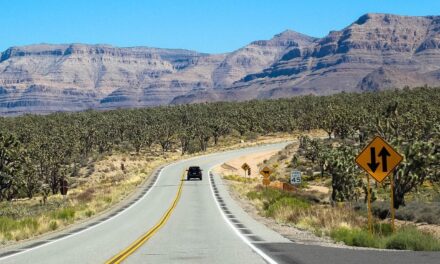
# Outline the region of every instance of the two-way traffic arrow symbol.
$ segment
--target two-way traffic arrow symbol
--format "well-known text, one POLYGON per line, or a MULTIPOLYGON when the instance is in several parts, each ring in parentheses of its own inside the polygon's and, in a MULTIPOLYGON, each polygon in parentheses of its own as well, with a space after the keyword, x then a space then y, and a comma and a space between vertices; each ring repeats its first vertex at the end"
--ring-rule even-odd
POLYGON ((382 157, 382 170, 383 172, 387 172, 388 170, 387 161, 387 157, 391 156, 387 149, 384 146, 379 153, 379 156, 382 157))
POLYGON ((376 162, 376 156, 375 147, 371 147, 370 149, 371 161, 372 162, 368 163, 367 164, 372 171, 373 172, 375 172, 378 167, 381 164, 376 162))
MULTIPOLYGON (((388 170, 387 157, 391 156, 387 149, 384 147, 383 146, 381 150, 378 155, 378 156, 382 158, 382 170, 383 172, 387 172, 388 170)), ((375 147, 371 147, 370 149, 371 161, 370 163, 367 163, 372 172, 375 172, 381 163, 376 162, 376 154, 375 147)))

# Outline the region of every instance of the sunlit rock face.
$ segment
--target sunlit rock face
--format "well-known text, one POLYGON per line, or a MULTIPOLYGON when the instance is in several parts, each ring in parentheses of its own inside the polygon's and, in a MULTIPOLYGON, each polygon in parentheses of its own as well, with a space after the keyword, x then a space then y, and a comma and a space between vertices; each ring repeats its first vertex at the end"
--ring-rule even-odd
POLYGON ((238 50, 223 54, 206 54, 193 51, 142 47, 120 48, 104 45, 90 45, 78 44, 52 45, 44 44, 10 48, 0 54, 0 115, 17 115, 30 112, 43 114, 59 111, 79 111, 89 109, 112 109, 225 100, 241 100, 286 97, 307 94, 327 95, 343 91, 355 92, 370 91, 427 85, 440 86, 440 16, 414 17, 380 14, 366 14, 343 30, 331 32, 323 38, 315 38, 291 31, 285 31, 268 40, 255 41, 238 50))
POLYGON ((249 74, 222 90, 217 90, 215 94, 206 91, 196 92, 175 99, 174 103, 200 102, 205 98, 219 100, 244 100, 256 98, 276 98, 307 94, 326 95, 344 91, 351 92, 371 91, 428 85, 433 86, 440 86, 440 17, 436 16, 422 17, 415 17, 380 14, 366 14, 347 27, 340 31, 333 31, 323 38, 304 43, 288 51, 269 67, 257 73, 249 74))

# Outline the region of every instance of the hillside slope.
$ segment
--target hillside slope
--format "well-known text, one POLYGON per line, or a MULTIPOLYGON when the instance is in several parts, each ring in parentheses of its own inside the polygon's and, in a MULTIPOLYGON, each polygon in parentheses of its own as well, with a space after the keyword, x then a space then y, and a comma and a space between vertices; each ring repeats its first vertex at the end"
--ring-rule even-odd
MULTIPOLYGON (((296 48, 289 51, 271 66, 260 72, 247 75, 236 82, 230 87, 219 92, 216 96, 219 100, 242 100, 256 98, 276 98, 306 94, 326 95, 344 91, 349 92, 372 91, 394 88, 410 87, 426 85, 435 86, 440 85, 440 17, 436 16, 422 17, 414 17, 383 14, 366 14, 347 27, 340 31, 332 31, 327 36, 316 41, 302 49, 296 48)), ((192 95, 176 98, 175 103, 191 102, 204 95, 192 95)))
POLYGON ((332 31, 325 37, 318 39, 288 30, 276 35, 272 39, 255 41, 233 52, 222 54, 207 54, 187 50, 140 47, 120 48, 107 45, 95 45, 75 44, 55 45, 43 44, 9 48, 0 54, 0 115, 16 115, 26 113, 47 113, 59 111, 76 111, 88 109, 107 109, 226 100, 241 100, 286 97, 307 94, 326 95, 344 91, 351 92, 373 91, 426 85, 440 86, 440 16, 415 17, 384 14, 366 14, 347 27, 339 31, 332 31))

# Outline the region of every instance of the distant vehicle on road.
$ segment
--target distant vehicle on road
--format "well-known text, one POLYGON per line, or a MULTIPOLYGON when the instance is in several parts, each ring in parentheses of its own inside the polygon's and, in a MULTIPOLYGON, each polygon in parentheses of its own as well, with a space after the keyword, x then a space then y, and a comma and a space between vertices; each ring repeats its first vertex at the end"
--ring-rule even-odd
POLYGON ((200 167, 198 166, 190 166, 187 171, 187 180, 189 180, 193 178, 199 178, 197 179, 202 180, 202 171, 200 167))

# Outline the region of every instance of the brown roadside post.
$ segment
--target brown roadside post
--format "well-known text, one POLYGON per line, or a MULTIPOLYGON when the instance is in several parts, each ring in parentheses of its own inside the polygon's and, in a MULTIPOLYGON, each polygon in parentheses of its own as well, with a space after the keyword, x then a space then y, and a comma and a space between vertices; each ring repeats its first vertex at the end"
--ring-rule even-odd
MULTIPOLYGON (((383 138, 376 136, 358 155, 355 160, 358 165, 365 171, 367 172, 367 179, 368 219, 370 232, 372 232, 371 202, 370 185, 369 176, 372 176, 375 181, 381 184, 385 178, 390 175, 403 159, 403 157, 390 146, 383 138)), ((391 177, 391 217, 391 222, 393 233, 394 231, 394 212, 394 197, 393 193, 394 189, 394 184, 393 177, 391 177)))
POLYGON ((395 232, 395 215, 394 198, 394 174, 392 174, 390 178, 390 200, 391 218, 391 227, 393 232, 395 232))
POLYGON ((368 222, 368 226, 370 234, 372 234, 373 231, 372 222, 371 203, 371 193, 370 182, 370 178, 369 174, 366 174, 367 178, 367 198, 368 222))
POLYGON ((247 173, 249 169, 250 171, 250 167, 247 163, 243 163, 241 167, 243 169, 244 173, 245 180, 247 183, 247 173))
POLYGON ((64 178, 60 180, 60 193, 62 194, 64 202, 66 200, 68 189, 68 183, 66 179, 64 178))
POLYGON ((269 178, 269 177, 272 172, 272 171, 269 167, 265 166, 260 172, 260 173, 263 177, 263 181, 262 182, 263 184, 266 188, 267 190, 267 187, 270 183, 271 182, 269 178))

